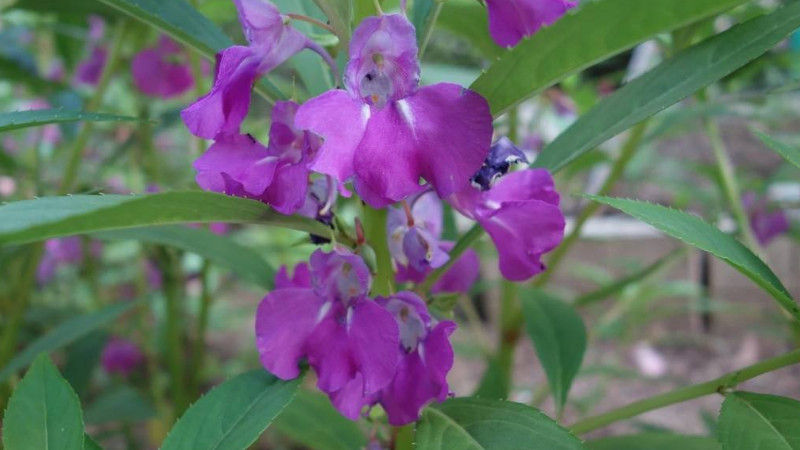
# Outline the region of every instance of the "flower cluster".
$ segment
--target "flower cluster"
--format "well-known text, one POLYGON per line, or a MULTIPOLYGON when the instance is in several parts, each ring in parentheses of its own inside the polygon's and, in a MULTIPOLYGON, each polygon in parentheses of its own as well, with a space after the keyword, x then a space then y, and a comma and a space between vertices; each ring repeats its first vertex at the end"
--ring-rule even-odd
MULTIPOLYGON (((396 283, 420 284, 435 270, 437 278, 429 293, 467 293, 479 275, 480 265, 477 254, 470 250, 451 256, 454 243, 443 239, 443 202, 483 227, 498 248, 500 271, 508 280, 525 280, 545 270, 540 257, 555 247, 563 237, 564 220, 552 179, 545 170, 511 170, 515 164, 527 162, 525 154, 503 137, 493 145, 493 120, 487 101, 477 93, 450 82, 421 86, 416 31, 404 14, 384 14, 364 19, 352 34, 342 88, 334 88, 302 103, 279 101, 274 106, 267 145, 240 130, 249 109, 251 90, 258 79, 305 48, 320 54, 336 74, 335 65, 326 51, 291 26, 291 19, 265 0, 234 0, 249 45, 231 47, 218 54, 215 81, 210 92, 182 111, 183 121, 194 135, 215 141, 195 163, 198 184, 204 189, 262 201, 283 214, 302 214, 334 227, 333 210, 338 196, 351 197, 354 193, 373 209, 388 208, 387 241, 367 244, 388 246, 394 265, 396 283)), ((259 305, 256 323, 257 343, 263 366, 282 379, 298 377, 302 360, 317 372, 318 386, 345 416, 356 419, 366 406, 381 404, 391 424, 400 425, 416 420, 422 407, 432 401, 442 401, 449 393, 446 376, 454 361, 449 337, 455 330, 455 322, 434 319, 422 297, 405 290, 383 298, 370 292, 372 274, 360 256, 334 242, 332 252, 315 251, 308 262, 297 266, 291 278, 284 266, 278 275, 275 288, 259 305)), ((510 6, 519 4, 525 26, 506 24, 525 36, 556 19, 556 9, 536 1, 488 1, 493 33, 510 6)), ((357 225, 356 253, 366 245, 357 225)), ((557 0, 562 15, 573 3, 557 0)), ((315 244, 328 240, 311 236, 315 244)))

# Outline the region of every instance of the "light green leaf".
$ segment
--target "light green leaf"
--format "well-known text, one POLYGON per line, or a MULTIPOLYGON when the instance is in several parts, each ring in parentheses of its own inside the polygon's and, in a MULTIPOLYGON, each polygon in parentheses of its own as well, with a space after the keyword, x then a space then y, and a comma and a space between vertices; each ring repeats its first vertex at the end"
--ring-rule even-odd
POLYGON ((795 450, 800 449, 800 402, 791 398, 745 392, 736 392, 727 396, 721 408, 718 424, 718 437, 725 450, 749 450, 753 449, 776 450, 795 450))
POLYGON ((85 435, 84 436, 84 443, 83 450, 103 450, 101 446, 96 442, 87 434, 85 435))
POLYGON ((489 33, 488 19, 486 7, 473 0, 449 0, 445 2, 437 22, 437 27, 467 40, 487 58, 495 59, 506 51, 493 41, 489 33))
POLYGON ((720 444, 715 439, 703 436, 694 436, 680 435, 665 433, 644 433, 642 434, 619 436, 590 440, 585 443, 587 449, 592 450, 701 450, 721 450, 720 444))
POLYGON ((319 393, 300 390, 295 398, 276 419, 273 426, 281 433, 304 446, 317 450, 347 450, 364 448, 367 443, 366 438, 356 422, 349 420, 340 414, 331 404, 330 400, 325 396, 319 393))
POLYGON ((11 396, 3 420, 3 445, 10 450, 82 450, 84 445, 84 433, 83 418, 79 400, 69 385, 60 375, 57 369, 46 354, 38 356, 11 396))
POLYGON ((136 307, 140 302, 130 302, 109 306, 98 311, 72 318, 60 324, 44 335, 35 340, 13 358, 0 372, 0 383, 6 379, 18 370, 26 366, 39 354, 53 351, 69 344, 77 339, 110 322, 136 307))
POLYGON ((527 332, 534 344, 537 354, 546 374, 558 410, 562 409, 567 399, 571 385, 581 366, 587 343, 586 331, 582 318, 570 305, 539 290, 531 289, 523 292, 522 307, 527 332))
POLYGON ((196 450, 217 449, 236 450, 248 448, 263 432, 294 397, 302 378, 286 382, 278 379, 262 369, 258 369, 235 377, 216 387, 186 411, 170 432, 160 450, 196 450))
POLYGON ((726 234, 695 216, 679 211, 653 204, 634 200, 592 196, 586 196, 593 200, 614 207, 655 227, 669 235, 707 252, 723 260, 752 280, 775 298, 782 307, 794 317, 800 321, 800 308, 774 273, 758 256, 730 235, 726 234))
POLYGON ((227 237, 218 235, 205 229, 193 228, 182 226, 160 226, 156 227, 137 228, 99 233, 92 236, 104 240, 122 240, 127 239, 173 247, 197 254, 231 270, 235 275, 267 289, 272 289, 275 271, 258 253, 247 247, 241 245, 227 237))
POLYGON ((332 28, 336 31, 343 48, 348 48, 351 34, 351 22, 353 15, 353 6, 351 0, 313 0, 324 13, 328 19, 332 28))
MULTIPOLYGON (((651 71, 634 80, 599 103, 585 114, 542 151, 535 161, 533 166, 546 168, 554 172, 559 170, 576 158, 636 124, 738 69, 764 53, 800 26, 800 4, 792 3, 770 14, 748 21, 700 43, 664 62, 651 71)), ((638 2, 652 16, 659 16, 651 7, 651 2, 638 2)), ((691 7, 704 2, 685 2, 678 0, 679 4, 691 7)), ((604 1, 595 4, 614 3, 604 1)), ((637 22, 637 27, 646 25, 637 22)))
POLYGON ((272 210, 261 202, 209 192, 187 192, 173 192, 145 195, 113 195, 50 197, 16 202, 0 207, 0 245, 38 241, 51 238, 121 229, 137 228, 146 226, 188 223, 211 223, 215 222, 260 223, 303 231, 329 237, 330 229, 313 219, 297 216, 284 216, 272 210))
POLYGON ((507 400, 511 387, 509 382, 511 378, 503 364, 501 364, 497 357, 490 357, 487 362, 486 368, 482 376, 478 386, 473 395, 477 397, 490 399, 507 400))
POLYGON ((788 162, 800 169, 800 149, 797 148, 776 140, 759 130, 753 129, 753 133, 766 145, 778 153, 788 162))
POLYGON ((155 408, 151 402, 134 389, 128 386, 122 386, 101 395, 90 405, 86 409, 85 420, 87 424, 102 424, 112 422, 124 422, 131 423, 144 421, 156 416, 155 408))
POLYGON ((0 113, 0 132, 52 124, 82 121, 92 121, 96 122, 111 121, 123 121, 128 122, 141 120, 134 117, 121 116, 109 114, 95 113, 64 109, 42 109, 40 110, 31 110, 0 113))
POLYGON ((434 0, 414 0, 411 18, 416 31, 418 42, 422 42, 429 22, 430 15, 434 8, 436 1, 434 0))
MULTIPOLYGON (((208 59, 213 61, 217 52, 233 45, 231 39, 218 27, 195 9, 186 0, 98 0, 103 3, 118 10, 147 25, 157 29, 175 39, 193 48, 208 59)), ((287 97, 276 87, 264 78, 256 86, 256 91, 269 100, 283 100, 287 97)))
POLYGON ((518 403, 472 398, 457 398, 426 408, 417 426, 415 445, 415 450, 443 450, 447 449, 472 450, 572 450, 583 449, 580 440, 539 411, 518 403))
POLYGON ((540 31, 531 38, 522 41, 495 63, 470 87, 486 97, 495 116, 571 74, 604 60, 650 38, 717 14, 745 2, 745 0, 605 0, 587 2, 575 13, 570 13, 551 26, 540 31))

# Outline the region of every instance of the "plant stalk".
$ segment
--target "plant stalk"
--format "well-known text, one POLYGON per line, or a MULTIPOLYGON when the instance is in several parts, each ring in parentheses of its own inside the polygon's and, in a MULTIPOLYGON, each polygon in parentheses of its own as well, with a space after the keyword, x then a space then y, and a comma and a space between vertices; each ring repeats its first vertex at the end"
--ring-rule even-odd
POLYGON ((796 364, 800 362, 800 349, 793 351, 726 374, 718 378, 702 383, 678 389, 624 406, 602 414, 579 421, 570 427, 571 431, 577 434, 583 434, 601 428, 618 421, 634 417, 646 412, 712 394, 717 393, 724 395, 739 384, 763 374, 796 364))
POLYGON ((202 286, 200 309, 198 315, 197 326, 192 354, 192 366, 190 371, 192 395, 199 395, 205 357, 206 341, 206 335, 212 301, 211 291, 208 278, 210 268, 210 264, 209 260, 204 260, 200 275, 202 286))
POLYGON ((365 205, 364 210, 364 219, 365 233, 367 241, 375 252, 376 262, 376 273, 373 282, 372 291, 374 295, 388 296, 394 292, 394 271, 388 246, 387 229, 387 225, 388 209, 377 210, 365 205))
POLYGON ((183 285, 184 281, 182 276, 178 258, 165 248, 162 253, 164 288, 166 320, 167 358, 172 381, 173 409, 175 418, 179 418, 188 405, 186 396, 185 373, 183 364, 184 356, 182 349, 182 312, 181 303, 183 299, 183 285))

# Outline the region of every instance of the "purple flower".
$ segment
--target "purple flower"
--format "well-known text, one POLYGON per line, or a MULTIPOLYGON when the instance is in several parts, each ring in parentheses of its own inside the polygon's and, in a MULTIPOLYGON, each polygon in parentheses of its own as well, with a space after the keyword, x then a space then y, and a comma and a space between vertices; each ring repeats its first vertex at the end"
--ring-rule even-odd
MULTIPOLYGON (((306 197, 305 204, 296 212, 300 215, 314 219, 332 228, 334 217, 333 207, 337 198, 337 185, 335 180, 328 176, 317 178, 310 184, 306 197)), ((311 242, 318 245, 329 243, 331 239, 312 234, 310 236, 311 242)))
POLYGON ((363 200, 374 207, 382 207, 422 191, 421 178, 432 185, 440 197, 445 197, 461 189, 485 158, 491 141, 492 119, 487 102, 480 95, 454 84, 443 83, 418 88, 419 68, 415 30, 406 18, 400 14, 366 18, 354 32, 350 48, 350 60, 346 68, 345 79, 346 90, 332 90, 308 101, 300 107, 296 120, 298 128, 307 129, 322 136, 325 141, 309 167, 314 171, 329 175, 342 182, 353 179, 355 188, 363 200))
POLYGON ((309 265, 304 262, 295 267, 293 275, 289 276, 287 267, 282 265, 275 277, 275 288, 278 289, 303 288, 311 288, 311 275, 309 265))
POLYGON ((574 0, 485 0, 488 8, 490 34, 497 44, 504 47, 513 47, 524 37, 534 35, 541 27, 553 24, 559 19, 570 9, 578 5, 578 1, 574 0))
POLYGON ((126 339, 116 337, 109 340, 102 352, 101 357, 101 362, 105 371, 110 374, 118 374, 122 376, 128 376, 144 359, 144 355, 136 344, 126 339))
POLYGON ((754 192, 747 192, 742 197, 742 204, 748 215, 751 228, 760 245, 765 246, 769 244, 773 239, 786 232, 790 229, 791 224, 784 210, 779 209, 769 208, 767 202, 766 198, 757 196, 754 192))
MULTIPOLYGON (((480 274, 480 261, 477 253, 472 249, 468 249, 460 255, 452 265, 431 288, 431 294, 450 293, 457 293, 468 294, 472 286, 477 280, 480 274)), ((413 267, 398 265, 395 278, 398 283, 403 283, 407 282, 422 283, 431 271, 431 269, 420 271, 414 269, 413 267)), ((455 243, 447 241, 441 241, 438 246, 442 251, 449 253, 452 249, 455 243)))
POLYGON ((489 190, 483 191, 473 188, 467 189, 453 196, 448 200, 454 208, 466 216, 477 221, 487 232, 494 242, 498 251, 500 271, 505 278, 514 281, 523 281, 545 270, 540 257, 555 248, 563 237, 565 220, 559 208, 559 195, 556 191, 552 178, 545 169, 528 169, 511 173, 498 180, 489 190))
POLYGON ((267 148, 248 135, 220 135, 215 143, 193 164, 198 173, 195 180, 201 187, 207 190, 260 200, 284 214, 291 214, 303 207, 306 201, 308 186, 309 171, 306 166, 306 161, 318 145, 317 138, 306 133, 294 129, 292 125, 297 106, 295 102, 276 102, 273 109, 269 144, 267 148))
POLYGON ((249 45, 229 47, 218 54, 216 72, 214 84, 210 92, 182 111, 182 118, 191 132, 197 136, 214 140, 220 133, 236 134, 249 109, 251 90, 256 80, 287 60, 295 54, 306 48, 310 49, 322 55, 331 66, 335 66, 326 51, 298 31, 288 25, 289 18, 281 14, 273 4, 265 0, 234 0, 245 35, 249 45))
MULTIPOLYGON (((81 263, 84 259, 83 245, 82 238, 77 236, 58 239, 52 239, 45 242, 44 253, 37 269, 37 280, 41 285, 51 281, 60 266, 81 263)), ((93 255, 97 258, 102 250, 102 244, 94 240, 90 245, 90 249, 93 255)))
POLYGON ((442 219, 443 215, 441 202, 432 191, 413 197, 401 208, 390 208, 387 223, 387 234, 389 238, 389 249, 394 259, 399 265, 411 267, 417 271, 424 272, 431 268, 439 268, 449 260, 448 254, 440 248, 439 241, 442 230, 442 219))
POLYGON ((177 96, 192 88, 194 82, 189 64, 185 55, 179 45, 166 36, 161 36, 156 46, 142 50, 133 57, 132 64, 132 76, 134 83, 139 90, 146 95, 165 99, 177 96))
POLYGON ((507 137, 502 137, 491 146, 488 156, 481 167, 471 180, 473 185, 483 190, 488 190, 494 181, 507 173, 510 169, 511 165, 522 162, 527 163, 527 159, 524 153, 518 148, 507 137))
POLYGON ((85 60, 80 62, 76 68, 75 78, 78 83, 95 86, 99 81, 107 59, 107 50, 101 43, 105 30, 105 21, 99 16, 93 15, 89 17, 89 31, 88 35, 89 51, 89 57, 85 60))
MULTIPOLYGON (((399 331, 392 314, 375 302, 367 298, 370 282, 369 270, 360 258, 346 250, 336 248, 331 254, 318 251, 311 255, 309 276, 311 287, 294 287, 306 285, 304 279, 289 280, 284 271, 276 281, 281 287, 268 294, 259 305, 256 320, 256 338, 262 364, 272 373, 282 379, 290 379, 299 376, 298 364, 302 358, 316 371, 318 378, 317 387, 330 395, 336 407, 347 417, 356 419, 360 411, 359 402, 376 394, 392 380, 399 358, 396 350, 399 340, 399 331)), ((297 269, 295 279, 301 274, 303 269, 297 269)))
POLYGON ((456 323, 449 321, 437 322, 431 317, 423 300, 413 293, 404 291, 387 298, 378 298, 377 302, 386 308, 394 316, 400 331, 400 341, 398 346, 400 358, 396 373, 390 384, 379 393, 378 401, 385 409, 390 425, 399 426, 416 421, 419 417, 421 409, 433 401, 444 401, 450 393, 446 377, 453 365, 454 354, 448 337, 456 330, 456 323))

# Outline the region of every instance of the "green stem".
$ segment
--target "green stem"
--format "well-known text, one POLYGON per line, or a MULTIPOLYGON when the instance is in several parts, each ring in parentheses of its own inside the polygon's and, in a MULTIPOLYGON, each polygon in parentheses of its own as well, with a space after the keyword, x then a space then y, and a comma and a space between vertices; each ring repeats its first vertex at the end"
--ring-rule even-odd
POLYGON ((444 1, 437 1, 431 14, 425 26, 424 32, 419 46, 419 55, 418 59, 421 61, 432 35, 437 21, 442 9, 444 5, 444 1))
MULTIPOLYGON (((95 112, 101 104, 120 56, 120 52, 124 39, 126 25, 126 21, 121 21, 117 27, 108 54, 107 61, 101 75, 100 79, 92 96, 86 104, 85 111, 95 112)), ((83 124, 73 144, 70 154, 70 158, 67 165, 61 186, 59 190, 59 195, 64 195, 72 189, 77 176, 78 169, 90 136, 94 127, 94 122, 89 121, 83 124)))
MULTIPOLYGON (((574 228, 554 251, 548 261, 548 270, 539 275, 533 284, 537 287, 541 287, 547 284, 573 245, 577 242, 580 237, 582 229, 586 223, 600 208, 602 204, 590 201, 577 217, 574 228)), ((647 125, 646 120, 633 128, 618 157, 613 166, 609 175, 596 195, 604 196, 609 194, 618 180, 624 173, 626 168, 639 146, 644 135, 647 125)))
POLYGON ((186 398, 185 377, 183 362, 184 358, 182 350, 182 312, 181 303, 183 299, 183 280, 178 258, 165 249, 162 253, 164 269, 164 292, 166 305, 166 328, 168 365, 171 373, 175 418, 179 417, 188 405, 186 398))
POLYGON ((679 389, 636 402, 600 415, 581 420, 570 427, 571 431, 577 434, 583 434, 606 426, 615 422, 633 417, 649 411, 716 393, 724 394, 741 383, 766 373, 774 371, 800 362, 800 349, 772 358, 724 375, 710 381, 679 389))
POLYGON ((198 315, 197 328, 194 342, 192 366, 190 371, 192 395, 200 395, 200 384, 205 356, 205 350, 206 334, 212 300, 211 291, 208 278, 209 274, 210 264, 209 260, 204 260, 200 276, 202 287, 200 310, 198 315))
POLYGON ((754 236, 746 213, 741 202, 741 193, 737 183, 734 168, 721 137, 719 129, 715 121, 708 118, 705 122, 706 130, 716 161, 723 185, 724 194, 731 209, 742 237, 748 247, 756 253, 761 253, 761 248, 754 236))
POLYGON ((518 297, 518 284, 503 279, 501 287, 500 322, 498 338, 498 348, 497 359, 502 376, 506 378, 503 385, 511 388, 513 377, 513 366, 515 349, 521 334, 521 329, 523 324, 521 308, 518 297))
POLYGON ((385 296, 390 295, 394 290, 394 271, 388 245, 387 230, 387 209, 374 209, 368 206, 364 206, 364 220, 365 234, 368 242, 374 251, 376 259, 376 272, 373 283, 372 294, 385 296))

